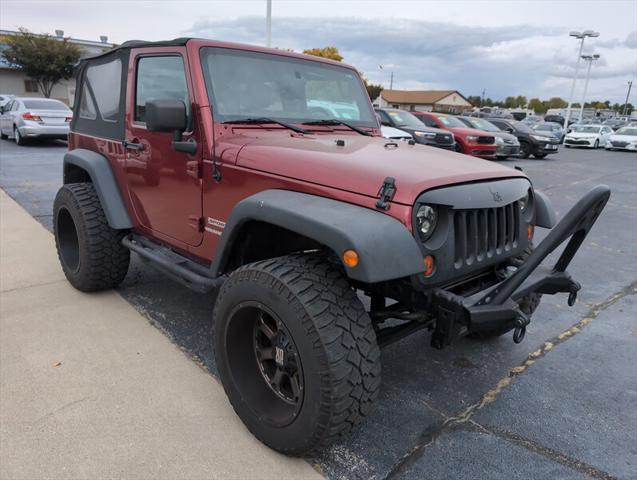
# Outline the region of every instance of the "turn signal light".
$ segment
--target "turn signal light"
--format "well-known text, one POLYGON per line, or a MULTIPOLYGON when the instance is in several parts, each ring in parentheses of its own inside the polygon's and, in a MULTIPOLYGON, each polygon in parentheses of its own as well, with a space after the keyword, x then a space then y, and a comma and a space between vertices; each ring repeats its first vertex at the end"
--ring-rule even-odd
POLYGON ((359 262, 359 258, 357 252, 353 250, 346 250, 343 254, 342 258, 345 265, 351 268, 355 267, 357 266, 359 262))
POLYGON ((533 225, 529 224, 527 227, 527 234, 528 240, 532 240, 534 233, 534 229, 533 225))
POLYGON ((22 118, 26 120, 37 121, 41 121, 41 117, 36 115, 34 115, 29 112, 26 112, 22 114, 22 118))
POLYGON ((429 255, 428 255, 424 257, 424 264, 425 268, 424 275, 427 278, 432 276, 435 270, 435 261, 433 256, 429 255))

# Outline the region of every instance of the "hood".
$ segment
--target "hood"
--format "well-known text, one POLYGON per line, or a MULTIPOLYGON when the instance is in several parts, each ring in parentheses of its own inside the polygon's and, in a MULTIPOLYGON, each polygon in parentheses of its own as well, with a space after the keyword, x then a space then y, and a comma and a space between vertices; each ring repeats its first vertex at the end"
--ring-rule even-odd
POLYGON ((485 132, 487 133, 491 136, 502 138, 503 140, 507 140, 513 143, 519 143, 517 137, 514 135, 507 132, 501 131, 497 131, 499 132, 485 132))
POLYGON ((614 141, 632 142, 636 142, 637 140, 637 135, 623 135, 614 134, 610 135, 609 140, 614 141))
POLYGON ((398 127, 402 130, 408 132, 412 134, 416 131, 429 132, 427 133, 443 134, 448 135, 450 131, 442 129, 433 127, 426 126, 424 123, 421 127, 404 126, 398 127))
POLYGON ((470 135, 477 136, 494 136, 494 133, 468 127, 450 127, 449 130, 456 134, 464 136, 470 135))
POLYGON ((403 142, 393 143, 388 139, 350 134, 301 135, 262 130, 256 135, 236 135, 225 139, 224 145, 219 146, 234 156, 236 164, 243 167, 355 193, 376 198, 385 177, 395 177, 397 191, 393 201, 411 206, 420 193, 428 189, 451 184, 480 180, 511 177, 526 177, 520 171, 478 158, 437 148, 403 142), (336 140, 345 141, 343 146, 337 145, 336 140))
POLYGON ((595 137, 599 136, 599 132, 571 132, 566 135, 566 136, 570 138, 584 138, 595 137))

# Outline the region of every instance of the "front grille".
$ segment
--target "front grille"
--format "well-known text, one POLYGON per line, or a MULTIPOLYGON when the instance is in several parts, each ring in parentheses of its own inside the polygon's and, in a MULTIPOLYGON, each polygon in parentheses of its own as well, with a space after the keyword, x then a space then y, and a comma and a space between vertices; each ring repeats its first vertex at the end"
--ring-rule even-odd
POLYGON ((611 142, 612 146, 617 147, 625 147, 627 146, 629 142, 623 141, 613 141, 611 142))
POLYGON ((436 134, 435 139, 436 143, 446 144, 450 144, 453 142, 452 137, 451 135, 443 134, 436 134))
POLYGON ((457 270, 463 266, 481 262, 492 257, 517 247, 520 217, 519 206, 517 201, 502 207, 485 209, 458 210, 454 212, 454 265, 457 270))
POLYGON ((492 136, 479 136, 478 139, 478 143, 481 144, 492 144, 495 142, 495 138, 492 136))
POLYGON ((590 142, 587 140, 582 140, 566 139, 565 142, 566 144, 583 145, 589 145, 590 142))

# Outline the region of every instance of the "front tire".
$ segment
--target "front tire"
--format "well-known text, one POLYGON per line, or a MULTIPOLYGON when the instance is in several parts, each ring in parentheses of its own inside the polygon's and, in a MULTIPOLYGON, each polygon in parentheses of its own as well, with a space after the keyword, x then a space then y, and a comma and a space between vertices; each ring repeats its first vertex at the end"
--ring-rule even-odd
POLYGON ((128 271, 130 256, 130 251, 121 244, 122 239, 128 232, 124 230, 115 230, 109 226, 98 196, 92 183, 65 184, 58 192, 54 204, 54 213, 53 224, 57 251, 65 276, 72 285, 79 290, 87 292, 113 288, 123 281, 128 271))
POLYGON ((306 455, 351 432, 369 412, 378 394, 381 376, 380 354, 372 324, 360 301, 340 270, 320 255, 292 255, 249 264, 233 272, 221 288, 214 312, 215 357, 223 386, 235 411, 250 431, 261 441, 270 447, 285 454, 306 455))
POLYGON ((599 140, 597 140, 599 139, 595 140, 595 142, 593 146, 593 149, 598 149, 599 147, 599 140))
POLYGON ((530 156, 531 152, 531 148, 529 144, 526 142, 520 142, 520 147, 519 158, 526 159, 530 156))

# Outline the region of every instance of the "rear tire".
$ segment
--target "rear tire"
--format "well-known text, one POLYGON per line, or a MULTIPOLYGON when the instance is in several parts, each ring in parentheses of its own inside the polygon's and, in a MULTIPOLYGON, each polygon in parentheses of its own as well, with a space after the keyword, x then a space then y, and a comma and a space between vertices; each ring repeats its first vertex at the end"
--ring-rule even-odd
POLYGON ((130 251, 122 245, 121 240, 129 231, 112 229, 109 225, 94 187, 91 183, 65 184, 58 192, 54 204, 54 213, 53 224, 57 251, 65 276, 72 285, 79 290, 86 292, 113 288, 123 281, 128 271, 130 256, 130 251))
POLYGON ((221 288, 214 311, 214 330, 215 356, 222 384, 235 411, 250 431, 261 441, 270 447, 285 454, 307 455, 351 432, 369 412, 378 394, 381 377, 380 354, 372 324, 360 301, 340 270, 328 262, 320 255, 291 255, 246 265, 233 272, 221 288))
POLYGON ((26 140, 24 138, 20 133, 18 128, 14 126, 14 133, 13 131, 14 136, 14 140, 16 144, 20 146, 24 146, 26 144, 26 140))

